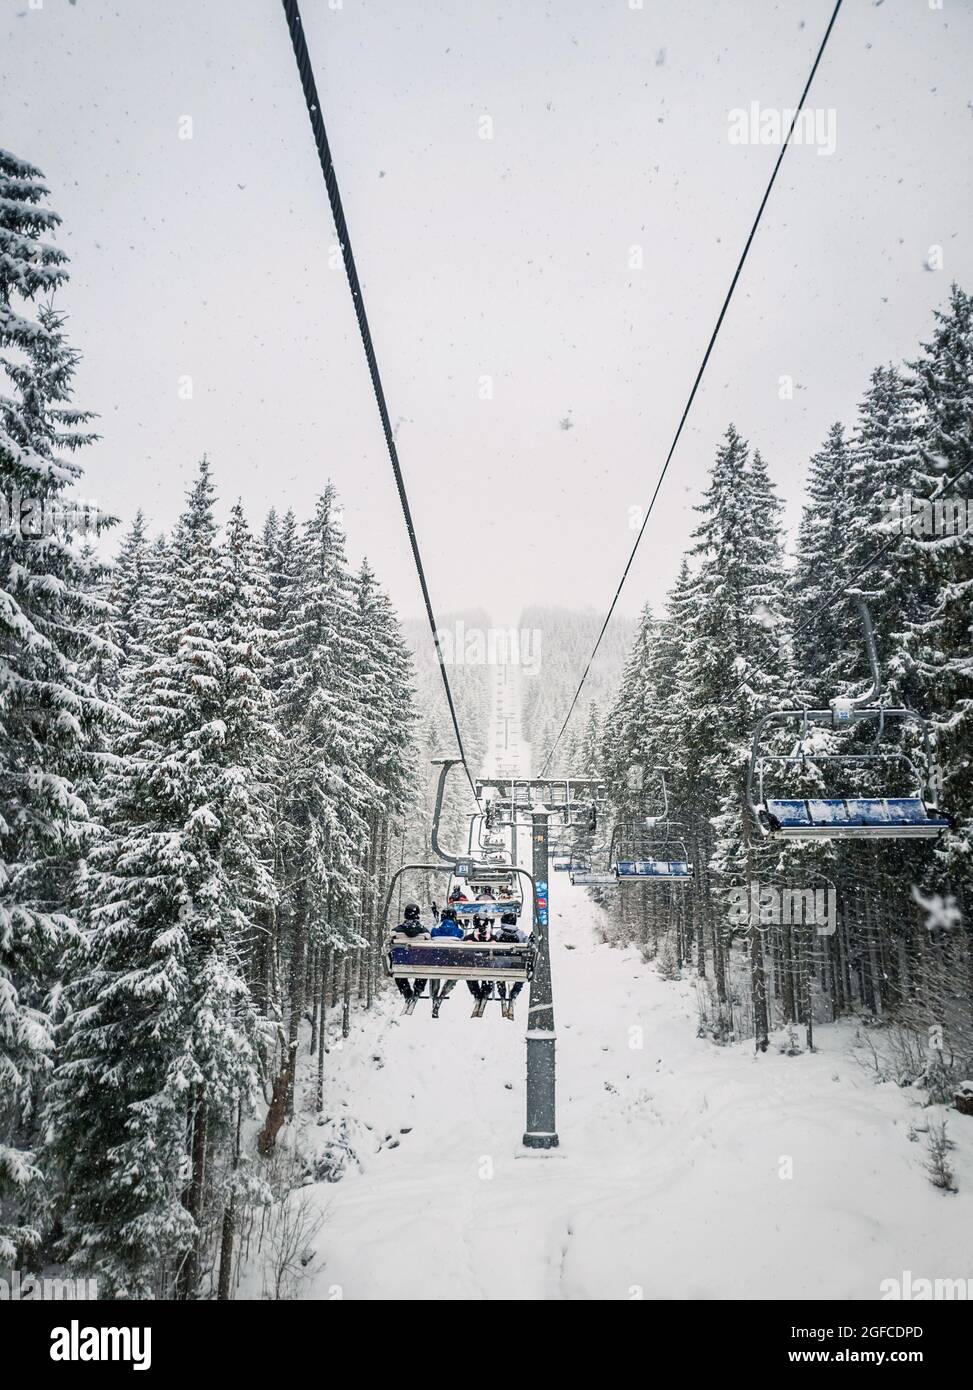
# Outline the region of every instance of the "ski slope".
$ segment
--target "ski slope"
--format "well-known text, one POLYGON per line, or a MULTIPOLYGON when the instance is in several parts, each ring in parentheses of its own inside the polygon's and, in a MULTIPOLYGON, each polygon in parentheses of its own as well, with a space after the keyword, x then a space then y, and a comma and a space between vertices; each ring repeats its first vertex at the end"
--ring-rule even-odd
POLYGON ((852 1028, 820 1028, 818 1053, 789 1057, 774 1050, 757 1059, 749 1042, 722 1049, 696 1037, 693 985, 661 981, 636 952, 599 943, 596 910, 559 875, 552 885, 552 948, 558 1028, 560 1152, 517 1157, 524 1121, 524 1000, 516 1023, 504 1022, 493 1005, 483 1020, 470 1020, 469 995, 459 986, 436 1022, 422 1003, 413 1018, 399 1020, 394 1003, 359 1023, 341 1052, 332 1053, 338 1108, 367 1147, 358 1154, 363 1170, 311 1189, 326 1218, 317 1241, 318 1268, 306 1296, 375 1299, 877 1298, 885 1278, 969 1276, 973 1170, 963 1116, 952 1117, 959 1195, 941 1195, 922 1172, 925 1148, 907 1137, 911 1122, 927 1122, 910 1092, 874 1083, 847 1051, 852 1028), (794 1176, 779 1176, 789 1156, 794 1176))
MULTIPOLYGON (((552 961, 558 1034, 558 1152, 523 1152, 526 992, 512 1024, 491 1003, 483 1020, 470 1019, 472 1000, 461 982, 434 1022, 424 1000, 411 1018, 400 1018, 398 996, 388 995, 371 1015, 357 1015, 350 1038, 330 1055, 329 1112, 320 1127, 306 1114, 302 1145, 313 1154, 341 1139, 356 1155, 341 1180, 309 1189, 324 1215, 306 1296, 382 1299, 878 1298, 883 1278, 970 1276, 969 1232, 973 1227, 973 1121, 951 1116, 959 1195, 942 1195, 926 1179, 923 1141, 909 1142, 910 1126, 928 1123, 916 1093, 876 1083, 850 1054, 852 1023, 817 1029, 818 1052, 791 1057, 775 1049, 756 1059, 750 1042, 722 1048, 696 1037, 695 983, 662 981, 636 950, 612 948, 602 941, 603 912, 562 874, 550 875, 552 961)), ((499 760, 524 776, 528 754, 518 738, 516 692, 498 669, 490 744, 499 760)))

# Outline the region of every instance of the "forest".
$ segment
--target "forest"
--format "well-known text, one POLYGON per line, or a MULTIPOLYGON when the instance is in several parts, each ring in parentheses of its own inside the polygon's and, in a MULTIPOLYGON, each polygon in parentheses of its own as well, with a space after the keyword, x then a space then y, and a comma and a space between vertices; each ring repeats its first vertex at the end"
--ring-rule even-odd
POLYGON ((853 422, 835 422, 806 468, 807 494, 795 543, 788 554, 780 522, 782 504, 761 453, 731 424, 719 445, 694 534, 661 619, 645 610, 617 696, 605 713, 600 741, 589 736, 580 752, 605 779, 616 819, 634 818, 647 803, 630 787, 631 766, 666 769, 670 798, 697 873, 690 889, 635 888, 622 897, 619 937, 640 942, 668 973, 692 969, 700 979, 700 1029, 718 1040, 752 1036, 763 1050, 773 1027, 806 1028, 851 1013, 901 1026, 886 1072, 902 1082, 925 1081, 937 1097, 948 1100, 973 1063, 973 929, 970 924, 973 724, 973 538, 962 524, 973 471, 973 299, 955 284, 911 361, 874 368, 853 422), (938 843, 761 840, 745 807, 746 772, 755 725, 769 710, 813 708, 869 690, 870 672, 855 592, 867 595, 887 705, 915 710, 929 724, 929 753, 913 727, 889 721, 879 735, 888 760, 841 767, 823 759, 840 750, 871 759, 875 728, 849 736, 815 728, 779 732, 770 750, 798 761, 773 771, 784 796, 910 795, 908 758, 956 823, 938 843), (822 933, 812 924, 766 922, 758 932, 732 920, 733 890, 750 885, 832 891, 837 905, 837 929, 822 933))
POLYGON ((269 1201, 268 1182, 243 1150, 269 1156, 293 1106, 298 1030, 309 1017, 319 1108, 324 1104, 324 1012, 372 1002, 379 978, 378 887, 387 876, 393 835, 414 790, 418 744, 411 658, 395 614, 367 562, 350 573, 334 490, 326 486, 310 518, 269 515, 256 535, 237 503, 219 528, 210 466, 203 458, 171 535, 152 537, 145 517, 136 516, 111 565, 99 559, 92 534, 113 524, 110 516, 88 517, 88 531, 20 526, 31 498, 55 515, 83 472, 78 458, 96 441, 90 417, 71 403, 77 355, 51 297, 68 276, 39 170, 7 153, 0 160, 0 338, 13 393, 0 399, 0 471, 6 493, 26 500, 0 536, 2 655, 0 693, 0 1263, 53 1259, 98 1280, 104 1297, 196 1297, 204 1274, 228 1297, 237 1219, 245 1203, 269 1201), (259 1130, 245 1146, 244 1126, 259 1111, 259 1130))
MULTIPOLYGON (((349 566, 335 489, 325 486, 310 517, 272 513, 254 526, 236 502, 221 525, 210 463, 201 458, 177 524, 162 536, 140 512, 106 561, 100 542, 115 518, 71 511, 97 422, 72 400, 78 354, 55 296, 69 274, 41 172, 20 158, 0 153, 0 345, 8 389, 0 399, 0 473, 5 500, 0 555, 0 1263, 51 1263, 97 1278, 104 1297, 229 1299, 254 1223, 295 1177, 274 1167, 280 1132, 294 1116, 298 1074, 312 1078, 312 1109, 327 1112, 331 1039, 382 994, 383 897, 391 867, 428 852, 431 758, 451 751, 430 653, 414 658, 420 630, 401 623, 369 564, 349 566), (28 526, 25 504, 54 522, 28 526)), ((611 912, 611 941, 636 944, 664 977, 697 977, 700 1036, 720 1045, 751 1036, 761 1052, 777 1029, 813 1045, 813 1025, 853 1013, 866 1025, 896 1024, 895 1080, 923 1083, 944 1100, 973 1064, 973 940, 970 923, 973 720, 973 540, 955 528, 902 524, 904 498, 923 499, 973 471, 973 299, 954 284, 912 360, 873 371, 854 422, 834 424, 807 467, 808 497, 791 552, 768 463, 734 425, 719 443, 695 533, 664 613, 619 628, 605 657, 621 678, 598 676, 557 754, 557 770, 605 779, 599 827, 576 845, 597 861, 610 826, 638 818, 647 803, 630 770, 665 768, 672 813, 698 871, 690 887, 629 889, 611 912), (746 816, 745 779, 753 728, 763 713, 861 692, 870 675, 851 589, 868 593, 887 696, 930 721, 938 763, 940 801, 956 825, 936 846, 764 842, 746 816), (838 927, 829 935, 798 923, 742 929, 729 911, 733 889, 753 883, 834 888, 838 927)), ((555 738, 558 694, 583 658, 593 620, 526 608, 523 623, 544 633, 544 655, 525 700, 536 773, 555 738)), ((482 671, 451 672, 474 760, 482 757, 488 693, 482 671)), ((826 794, 832 774, 815 760, 830 744, 804 740, 790 795, 826 794)), ((469 809, 459 789, 447 808, 447 839, 460 844, 469 809)), ((921 767, 925 753, 909 734, 883 733, 921 767)), ((887 770, 881 795, 905 790, 887 770)), ((851 773, 864 795, 871 769, 851 773)))

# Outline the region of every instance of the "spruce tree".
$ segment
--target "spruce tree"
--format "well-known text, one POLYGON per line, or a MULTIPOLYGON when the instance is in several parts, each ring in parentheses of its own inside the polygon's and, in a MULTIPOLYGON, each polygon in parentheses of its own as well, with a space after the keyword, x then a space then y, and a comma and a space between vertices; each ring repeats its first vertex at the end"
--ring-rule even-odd
MULTIPOLYGON (((700 512, 703 519, 694 534, 698 570, 694 584, 695 623, 687 654, 687 693, 692 713, 689 735, 697 742, 703 762, 703 775, 714 791, 713 825, 716 835, 712 866, 725 880, 756 878, 758 848, 744 799, 746 770, 755 723, 792 683, 783 639, 786 622, 785 579, 780 527, 780 504, 759 454, 750 463, 747 445, 731 425, 718 454, 700 512)), ((761 933, 750 931, 751 978, 757 1046, 765 1048, 769 1024, 761 933)))
POLYGON ((938 510, 928 508, 913 521, 913 550, 921 571, 923 605, 907 616, 903 658, 920 682, 923 706, 933 719, 944 783, 937 794, 959 821, 956 835, 949 837, 947 867, 964 884, 972 882, 968 849, 973 823, 973 642, 973 505, 967 499, 973 497, 973 297, 953 284, 947 309, 936 312, 934 334, 912 365, 914 394, 919 408, 921 441, 917 466, 924 498, 939 490, 943 500, 938 510))
POLYGON ((376 803, 378 789, 362 762, 370 737, 355 685, 355 674, 364 662, 362 640, 334 487, 329 483, 295 545, 293 568, 282 588, 280 603, 283 615, 274 648, 280 683, 277 697, 287 779, 280 801, 279 851, 282 877, 281 890, 290 965, 288 1047, 294 1053, 305 1002, 308 949, 326 947, 340 952, 346 970, 351 952, 368 944, 360 929, 364 855, 369 836, 369 814, 376 803))
POLYGON ((218 547, 209 469, 204 459, 169 548, 166 574, 157 578, 167 600, 151 607, 141 659, 127 667, 121 696, 132 725, 122 737, 102 798, 107 837, 91 855, 92 899, 83 944, 70 964, 68 994, 72 1008, 49 1106, 52 1149, 62 1168, 64 1247, 73 1265, 101 1277, 108 1292, 125 1297, 191 1295, 196 1287, 208 1153, 227 1134, 255 1088, 257 1019, 245 978, 254 899, 265 885, 259 851, 267 836, 261 815, 261 764, 267 732, 260 692, 259 614, 249 567, 248 535, 237 516, 231 523, 229 545, 218 547))
POLYGON ((851 454, 841 422, 832 425, 820 450, 811 458, 808 469, 807 496, 797 536, 795 569, 790 585, 795 613, 795 657, 806 689, 814 702, 826 700, 837 694, 848 671, 838 668, 838 657, 854 645, 856 615, 850 605, 834 599, 847 581, 851 503, 849 499, 851 454), (805 624, 814 613, 814 621, 805 624))
POLYGON ((48 302, 32 314, 35 301, 52 294, 67 278, 66 257, 49 239, 61 219, 44 205, 47 194, 38 169, 0 150, 0 372, 5 380, 0 396, 0 1263, 15 1262, 17 1250, 37 1238, 25 1215, 25 1202, 39 1173, 33 1150, 40 1093, 52 1056, 51 1000, 60 954, 76 928, 71 913, 73 885, 88 810, 78 794, 92 733, 106 714, 103 701, 81 672, 96 642, 90 572, 58 518, 81 471, 71 455, 94 438, 85 428, 90 415, 70 407, 72 380, 78 358, 66 341, 63 318, 48 302))

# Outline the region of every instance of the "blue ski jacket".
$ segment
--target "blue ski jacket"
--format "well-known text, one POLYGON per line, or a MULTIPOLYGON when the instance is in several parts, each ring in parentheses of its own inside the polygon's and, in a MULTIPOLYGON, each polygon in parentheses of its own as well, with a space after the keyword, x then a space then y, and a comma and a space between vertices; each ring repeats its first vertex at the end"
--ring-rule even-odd
POLYGON ((440 938, 444 937, 458 939, 463 939, 464 935, 463 929, 456 922, 449 921, 445 922, 441 922, 432 928, 431 934, 432 938, 440 938))

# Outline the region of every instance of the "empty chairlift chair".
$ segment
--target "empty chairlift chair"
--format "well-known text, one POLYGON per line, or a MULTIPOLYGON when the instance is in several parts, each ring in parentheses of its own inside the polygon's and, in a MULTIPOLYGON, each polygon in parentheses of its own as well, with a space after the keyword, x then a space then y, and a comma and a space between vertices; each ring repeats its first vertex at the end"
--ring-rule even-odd
POLYGON ((684 841, 680 836, 680 827, 669 819, 668 796, 664 773, 659 771, 661 782, 661 814, 646 816, 634 822, 615 826, 609 858, 619 882, 625 883, 690 884, 694 879, 694 870, 684 841))
POLYGON ((889 723, 911 724, 920 731, 925 761, 932 782, 937 780, 928 723, 912 709, 880 705, 881 683, 871 619, 863 595, 853 593, 861 614, 873 685, 864 695, 853 699, 841 697, 831 700, 827 709, 795 709, 772 712, 760 720, 755 729, 747 778, 747 799, 752 819, 762 835, 794 840, 831 839, 935 839, 954 824, 952 816, 930 803, 919 771, 904 752, 882 744, 889 723), (915 787, 910 795, 847 795, 813 798, 764 795, 764 776, 768 765, 799 766, 836 763, 876 768, 896 764, 906 768, 915 787), (867 752, 818 753, 802 751, 785 755, 763 751, 762 740, 775 727, 797 722, 802 739, 816 726, 846 731, 869 721, 876 725, 875 738, 867 752))
POLYGON ((757 812, 758 820, 765 833, 793 839, 830 839, 937 838, 952 825, 952 818, 925 803, 921 796, 914 797, 789 799, 768 798, 761 803, 757 812))
POLYGON ((596 867, 594 860, 601 856, 608 856, 610 847, 605 846, 592 850, 584 856, 575 856, 572 860, 570 871, 570 881, 572 885, 585 886, 616 886, 618 881, 617 873, 610 864, 605 868, 596 867))
POLYGON ((668 837, 664 840, 643 842, 634 846, 626 845, 623 841, 614 863, 615 871, 619 882, 692 883, 694 872, 684 841, 668 837))

